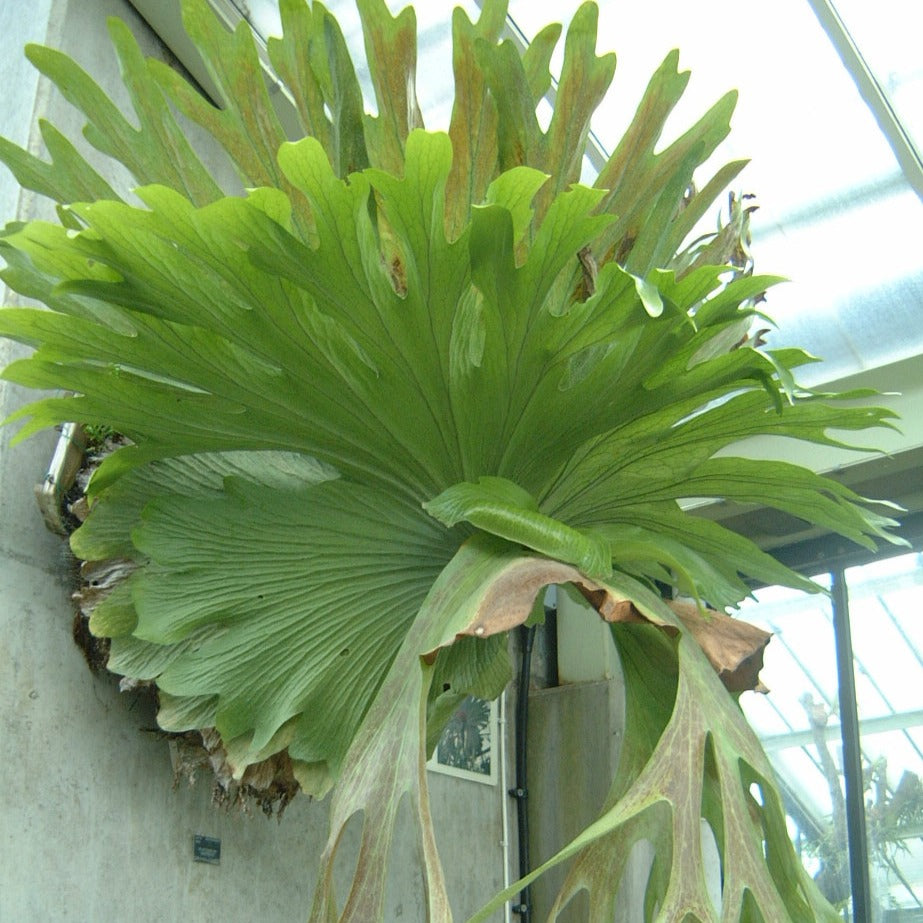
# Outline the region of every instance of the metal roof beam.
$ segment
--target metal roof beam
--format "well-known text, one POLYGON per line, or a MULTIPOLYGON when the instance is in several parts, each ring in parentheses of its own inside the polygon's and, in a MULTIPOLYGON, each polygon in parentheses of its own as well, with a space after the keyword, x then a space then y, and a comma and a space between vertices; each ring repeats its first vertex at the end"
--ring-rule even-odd
MULTIPOLYGON (((869 735, 902 730, 923 726, 923 709, 900 712, 885 716, 861 720, 859 724, 861 736, 865 737, 869 735)), ((807 746, 815 742, 815 732, 810 730, 777 734, 761 738, 762 746, 768 751, 807 746)), ((840 724, 833 724, 822 729, 823 736, 826 741, 839 743, 841 736, 840 724)))
POLYGON ((893 151, 908 182, 923 200, 923 159, 903 125, 886 94, 865 59, 831 0, 807 0, 846 68, 855 83, 860 94, 874 116, 893 151))

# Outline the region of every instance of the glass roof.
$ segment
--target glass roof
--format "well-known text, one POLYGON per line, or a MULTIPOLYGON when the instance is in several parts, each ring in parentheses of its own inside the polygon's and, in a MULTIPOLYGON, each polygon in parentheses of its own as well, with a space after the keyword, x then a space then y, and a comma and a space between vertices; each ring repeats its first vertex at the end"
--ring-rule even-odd
POLYGON ((859 48, 880 89, 916 150, 918 159, 923 147, 923 64, 920 57, 920 18, 919 3, 912 0, 880 0, 874 6, 862 0, 835 0, 834 7, 854 44, 859 48))
MULTIPOLYGON (((742 6, 735 0, 711 0, 707 8, 678 0, 652 0, 629 8, 615 0, 601 0, 598 52, 616 51, 618 63, 614 83, 594 122, 594 131, 605 150, 611 150, 627 125, 650 75, 672 48, 680 48, 680 66, 693 74, 686 95, 673 115, 673 130, 678 135, 729 89, 740 91, 730 139, 721 148, 715 165, 740 157, 751 161, 737 181, 737 191, 755 194, 760 207, 751 220, 756 270, 784 276, 792 281, 770 291, 766 310, 779 326, 770 341, 773 346, 797 345, 826 360, 801 372, 801 383, 811 386, 903 359, 923 352, 923 252, 918 231, 923 217, 923 204, 905 177, 890 145, 807 0, 788 0, 742 6)), ((923 5, 915 0, 891 0, 873 7, 859 0, 837 0, 836 6, 898 115, 908 116, 907 135, 919 138, 923 129, 923 72, 917 46, 923 27, 923 5)), ((417 4, 420 50, 417 89, 427 128, 447 128, 452 96, 450 10, 460 4, 473 19, 478 13, 477 0, 429 0, 417 4)), ((570 20, 579 0, 510 0, 511 26, 527 39, 548 22, 570 20)), ((237 1, 262 37, 280 32, 276 0, 237 1)), ((327 5, 339 19, 358 63, 363 58, 360 22, 352 0, 332 0, 327 5)), ((394 12, 405 4, 389 0, 394 12)))

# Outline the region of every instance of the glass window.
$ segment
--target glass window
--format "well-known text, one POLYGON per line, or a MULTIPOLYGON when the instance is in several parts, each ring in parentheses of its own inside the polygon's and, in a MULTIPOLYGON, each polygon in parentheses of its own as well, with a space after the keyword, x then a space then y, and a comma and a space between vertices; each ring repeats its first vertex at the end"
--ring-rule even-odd
POLYGON ((846 570, 863 767, 871 893, 882 920, 897 921, 923 919, 923 715, 923 613, 920 608, 923 585, 923 554, 910 554, 846 570))
MULTIPOLYGON (((849 898, 850 889, 845 802, 843 788, 835 640, 831 598, 825 594, 807 595, 787 588, 771 587, 759 591, 741 610, 741 617, 772 633, 773 637, 765 652, 765 666, 761 674, 770 694, 748 693, 740 699, 746 715, 762 741, 777 774, 790 823, 791 834, 802 861, 826 897, 835 905, 845 905, 849 898)), ((831 580, 823 575, 817 582, 829 590, 831 580)))
MULTIPOLYGON (((855 680, 872 920, 887 923, 923 919, 923 625, 920 598, 923 581, 923 555, 915 552, 845 570, 855 680)), ((843 746, 840 735, 839 700, 832 604, 827 595, 809 596, 782 588, 765 588, 742 608, 741 616, 773 633, 762 675, 770 695, 745 694, 740 702, 773 762, 788 810, 792 837, 804 863, 826 896, 851 920, 849 864, 843 746)), ((818 581, 830 586, 829 576, 818 581)))

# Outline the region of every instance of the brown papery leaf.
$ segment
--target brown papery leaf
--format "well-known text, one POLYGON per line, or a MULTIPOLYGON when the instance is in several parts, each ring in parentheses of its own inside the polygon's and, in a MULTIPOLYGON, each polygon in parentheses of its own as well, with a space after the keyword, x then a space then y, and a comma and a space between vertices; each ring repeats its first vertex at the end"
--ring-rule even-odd
POLYGON ((769 692, 758 677, 763 665, 763 654, 772 634, 747 622, 713 610, 701 610, 695 604, 672 602, 669 604, 685 627, 703 650, 719 677, 730 692, 737 693, 750 690, 763 693, 769 692))
MULTIPOLYGON (((676 635, 678 628, 666 621, 658 621, 640 611, 631 600, 602 583, 587 578, 571 565, 542 558, 522 558, 501 577, 484 597, 475 617, 462 633, 483 638, 516 627, 528 618, 537 594, 547 585, 572 583, 606 622, 642 622, 655 624, 669 634, 676 635)), ((727 689, 735 694, 750 690, 761 692, 768 691, 758 677, 763 664, 763 652, 772 635, 748 623, 711 609, 701 609, 693 603, 666 601, 681 623, 699 645, 727 689)))

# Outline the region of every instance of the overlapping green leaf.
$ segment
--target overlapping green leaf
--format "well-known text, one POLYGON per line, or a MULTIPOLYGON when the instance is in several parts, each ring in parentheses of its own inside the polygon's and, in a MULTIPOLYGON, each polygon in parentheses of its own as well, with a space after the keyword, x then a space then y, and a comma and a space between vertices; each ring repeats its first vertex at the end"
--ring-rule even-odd
POLYGON ((580 532, 539 512, 536 500, 515 484, 502 478, 481 477, 476 485, 466 482, 452 486, 424 505, 426 511, 450 528, 463 520, 487 533, 519 543, 551 558, 574 564, 591 578, 605 577, 610 573, 612 553, 607 542, 599 536, 580 532))
POLYGON ((46 162, 13 144, 6 139, 0 138, 0 158, 10 168, 19 184, 26 188, 32 189, 55 201, 66 202, 104 198, 118 198, 109 183, 83 159, 72 143, 47 121, 41 120, 39 124, 44 144, 51 158, 51 162, 46 162))
MULTIPOLYGON (((64 96, 89 117, 84 133, 88 140, 103 153, 122 163, 140 183, 159 182, 180 190, 198 205, 220 197, 221 190, 194 151, 148 71, 148 65, 127 26, 114 18, 110 23, 110 31, 140 128, 132 126, 103 90, 70 58, 52 49, 34 45, 27 47, 27 54, 34 65, 54 82, 64 96)), ((52 134, 54 147, 49 148, 63 174, 56 178, 56 188, 45 186, 38 190, 64 203, 82 201, 86 192, 93 192, 93 198, 108 197, 94 176, 90 186, 82 177, 87 175, 87 168, 52 134)))
POLYGON ((153 679, 171 698, 214 699, 214 724, 228 743, 247 737, 249 758, 244 758, 240 771, 287 725, 285 744, 294 761, 327 765, 332 778, 421 601, 455 547, 447 533, 382 492, 348 484, 299 461, 287 466, 285 457, 263 459, 214 456, 138 470, 111 489, 129 500, 116 506, 111 497, 101 497, 99 518, 94 514, 77 535, 76 547, 102 554, 114 550, 108 538, 121 525, 105 512, 114 506, 124 520, 151 494, 131 532, 133 546, 147 559, 129 580, 136 619, 131 636, 114 641, 113 664, 139 679, 153 679), (246 478, 228 474, 243 469, 246 478))
POLYGON ((363 129, 364 113, 361 90, 339 25, 319 2, 310 7, 299 0, 282 0, 279 6, 284 36, 268 38, 267 49, 272 65, 294 99, 305 135, 316 138, 324 147, 337 175, 343 176, 369 165, 363 129))
POLYGON ((483 72, 476 66, 475 49, 479 40, 491 45, 496 43, 506 17, 507 2, 484 3, 479 20, 474 25, 460 7, 454 10, 452 16, 453 53, 452 64, 455 81, 455 95, 449 132, 453 148, 453 167, 447 187, 447 228, 453 240, 467 221, 470 205, 483 201, 488 185, 497 173, 497 114, 496 105, 489 93, 483 72))

